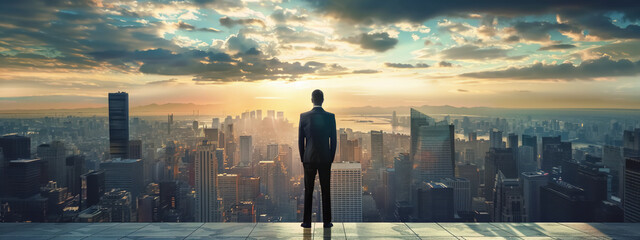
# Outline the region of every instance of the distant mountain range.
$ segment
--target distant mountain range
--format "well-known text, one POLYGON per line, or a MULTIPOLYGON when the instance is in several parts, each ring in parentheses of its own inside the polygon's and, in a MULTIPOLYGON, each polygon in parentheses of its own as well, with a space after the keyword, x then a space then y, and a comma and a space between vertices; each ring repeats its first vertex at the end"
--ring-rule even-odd
MULTIPOLYGON (((590 118, 596 117, 619 118, 640 119, 640 109, 591 109, 569 108, 556 109, 506 108, 476 107, 433 106, 424 105, 412 107, 426 114, 445 114, 460 115, 483 116, 487 117, 498 116, 502 117, 519 116, 545 117, 549 118, 558 117, 574 117, 581 118, 585 117, 590 118)), ((191 115, 195 114, 206 115, 213 115, 215 110, 219 106, 215 104, 209 104, 201 105, 190 103, 168 103, 166 104, 154 104, 131 107, 130 110, 131 115, 146 116, 157 116, 172 113, 176 115, 191 115)), ((52 115, 107 116, 107 107, 100 107, 98 108, 56 109, 0 110, 0 117, 22 117, 52 115)), ((353 115, 370 115, 391 114, 394 110, 399 115, 409 115, 410 106, 382 107, 367 106, 363 107, 355 107, 332 109, 336 114, 353 115)))

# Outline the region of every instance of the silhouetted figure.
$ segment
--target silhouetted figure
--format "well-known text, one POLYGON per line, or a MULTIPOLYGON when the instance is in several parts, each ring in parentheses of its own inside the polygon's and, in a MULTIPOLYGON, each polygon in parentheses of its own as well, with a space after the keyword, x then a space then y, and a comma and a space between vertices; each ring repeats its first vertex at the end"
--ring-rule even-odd
POLYGON ((331 218, 330 178, 331 166, 334 160, 337 144, 335 115, 326 111, 321 107, 324 100, 323 92, 315 89, 312 93, 312 102, 314 106, 312 110, 301 114, 299 125, 299 149, 304 168, 304 182, 305 186, 304 209, 304 213, 302 227, 307 228, 311 228, 312 203, 314 184, 316 173, 319 173, 320 184, 322 193, 322 211, 324 226, 325 228, 332 227, 331 218))

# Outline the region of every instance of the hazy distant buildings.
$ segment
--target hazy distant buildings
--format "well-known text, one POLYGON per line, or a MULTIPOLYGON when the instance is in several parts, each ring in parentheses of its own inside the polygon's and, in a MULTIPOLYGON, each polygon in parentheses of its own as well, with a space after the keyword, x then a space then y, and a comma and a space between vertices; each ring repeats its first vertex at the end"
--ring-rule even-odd
POLYGON ((129 138, 129 104, 128 93, 124 92, 118 92, 116 93, 109 93, 108 97, 109 107, 109 135, 110 149, 109 153, 111 158, 128 158, 129 138))
POLYGON ((213 145, 198 145, 196 150, 195 165, 196 200, 195 213, 195 220, 199 222, 220 222, 220 211, 217 199, 218 199, 217 188, 217 162, 214 153, 213 145))
POLYGON ((504 146, 502 136, 502 131, 500 131, 495 129, 490 132, 490 148, 504 148, 504 146))
POLYGON ((331 208, 333 221, 338 222, 362 222, 362 180, 361 163, 340 162, 342 163, 332 163, 330 184, 331 192, 331 208))
POLYGON ((633 130, 625 130, 623 133, 623 154, 625 158, 629 157, 634 158, 640 158, 640 128, 636 128, 633 130))
POLYGON ((133 159, 141 159, 142 157, 142 141, 140 140, 130 140, 129 143, 128 153, 128 157, 126 158, 133 159))

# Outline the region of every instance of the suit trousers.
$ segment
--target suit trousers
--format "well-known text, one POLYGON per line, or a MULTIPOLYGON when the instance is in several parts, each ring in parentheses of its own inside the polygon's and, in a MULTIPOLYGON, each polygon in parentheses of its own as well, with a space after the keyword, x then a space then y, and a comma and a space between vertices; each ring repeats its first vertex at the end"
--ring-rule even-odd
POLYGON ((314 190, 314 185, 316 173, 319 173, 319 177, 322 196, 322 214, 324 223, 331 223, 331 209, 330 186, 331 163, 303 163, 304 169, 304 182, 305 186, 304 207, 303 223, 311 223, 312 207, 313 194, 314 190))

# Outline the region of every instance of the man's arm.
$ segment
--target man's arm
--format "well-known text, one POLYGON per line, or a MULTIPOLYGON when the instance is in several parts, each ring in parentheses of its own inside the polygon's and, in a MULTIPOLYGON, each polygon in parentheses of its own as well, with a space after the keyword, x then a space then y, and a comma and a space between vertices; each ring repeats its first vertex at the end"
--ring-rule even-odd
POLYGON ((303 127, 303 118, 301 114, 299 124, 299 139, 298 143, 300 156, 301 157, 301 161, 304 162, 305 141, 305 135, 303 127))
POLYGON ((331 158, 331 162, 332 164, 334 160, 337 147, 336 126, 335 116, 333 113, 331 116, 329 133, 330 141, 331 158))

